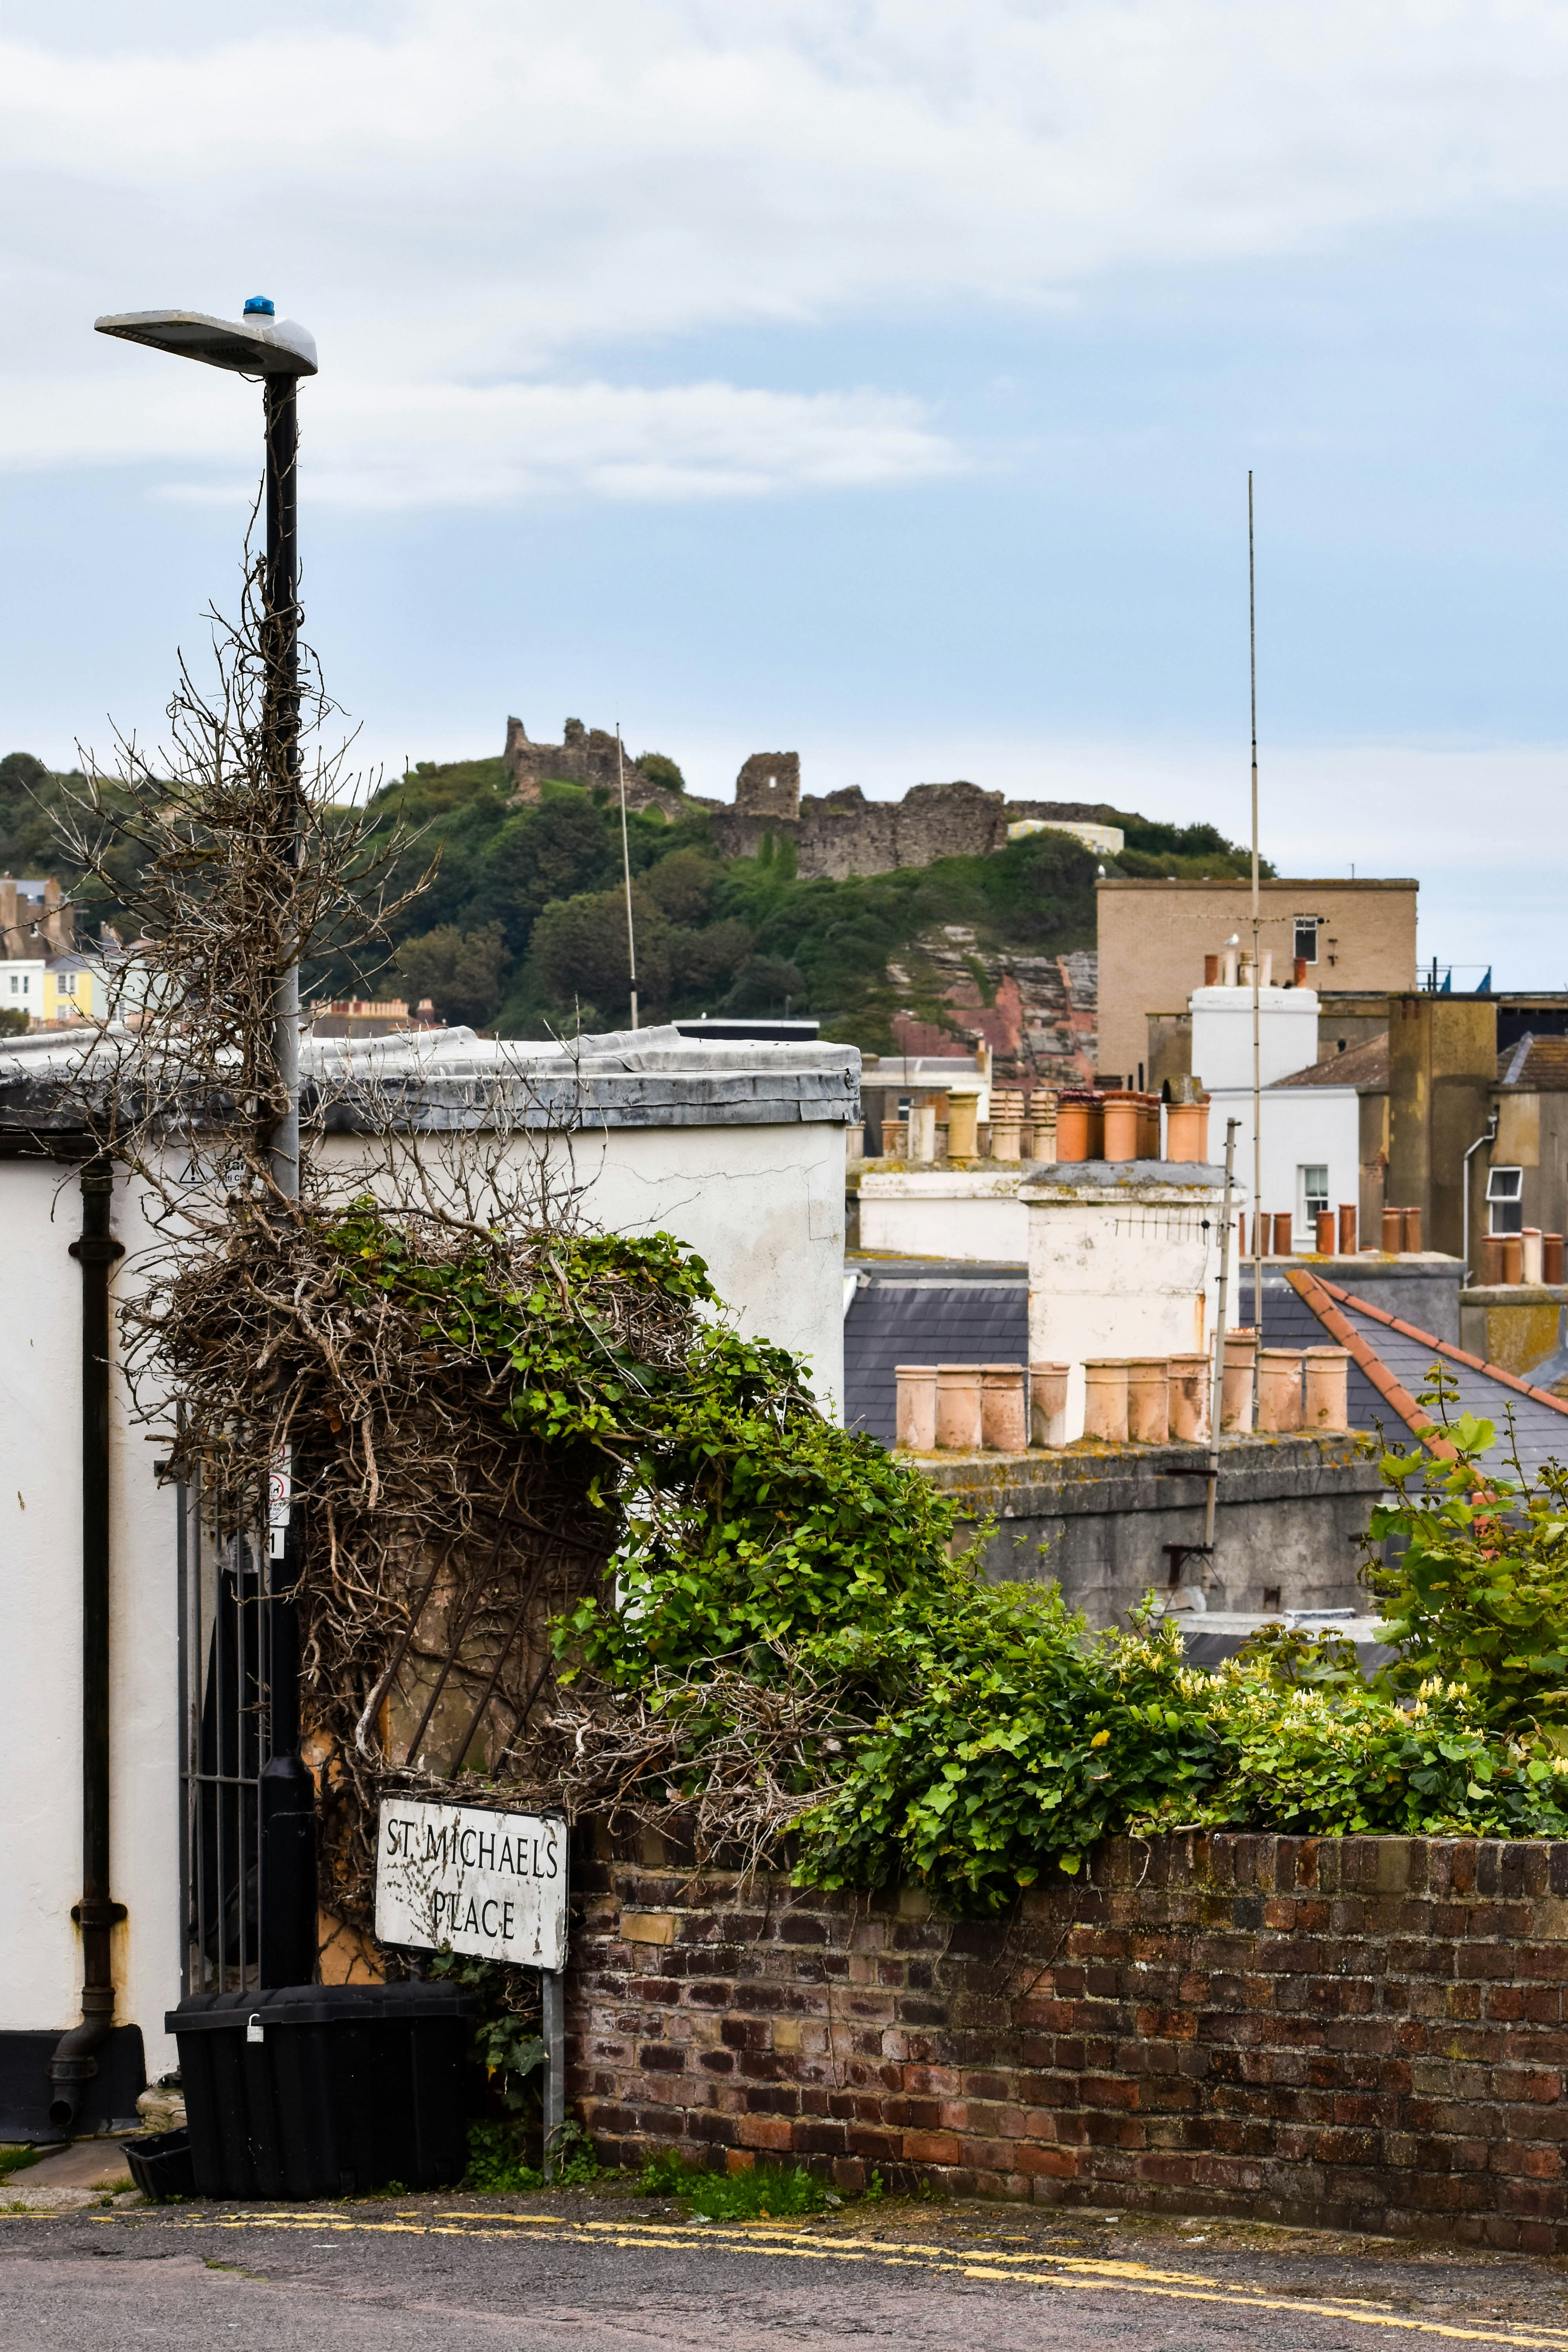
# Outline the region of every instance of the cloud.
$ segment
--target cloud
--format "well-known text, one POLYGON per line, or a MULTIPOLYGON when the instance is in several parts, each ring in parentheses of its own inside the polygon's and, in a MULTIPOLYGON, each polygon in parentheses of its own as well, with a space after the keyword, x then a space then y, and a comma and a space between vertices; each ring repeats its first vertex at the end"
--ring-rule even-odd
POLYGON ((200 203, 215 261, 259 201, 279 229, 312 228, 313 267, 345 278, 374 251, 383 265, 357 307, 384 309, 390 263, 402 298, 479 297, 479 344, 678 328, 721 318, 801 316, 863 298, 1032 299, 1114 268, 1277 251, 1368 223, 1564 192, 1568 159, 1560 132, 1568 71, 1568 18, 1554 0, 758 0, 720 12, 696 0, 582 0, 567 14, 547 0, 422 0, 380 31, 335 24, 224 39, 225 7, 191 17, 182 43, 151 52, 121 29, 109 54, 63 54, 46 37, 0 45, 5 151, 12 169, 115 194, 200 203))
MULTIPOLYGON (((640 502, 765 497, 778 492, 879 485, 953 471, 964 462, 953 445, 931 428, 917 403, 870 392, 793 395, 718 383, 650 389, 595 383, 458 385, 342 383, 324 375, 301 388, 301 472, 312 501, 363 510, 505 504, 563 493, 640 502)), ((0 387, 0 461, 20 469, 75 462, 181 464, 182 478, 163 484, 164 495, 228 502, 249 488, 259 457, 258 400, 248 387, 218 373, 152 360, 126 383, 26 383, 0 387)))
MULTIPOLYGON (((149 16, 102 9, 92 41, 34 0, 14 0, 0 52, 0 137, 15 252, 8 300, 13 379, 34 387, 29 463, 98 459, 122 429, 127 457, 158 439, 131 380, 145 356, 83 349, 92 311, 176 300, 227 310, 248 290, 269 290, 317 331, 325 369, 316 420, 322 493, 369 505, 527 497, 549 484, 614 497, 706 498, 919 477, 956 462, 926 419, 889 394, 575 383, 578 374, 648 376, 649 341, 767 322, 879 320, 1079 300, 1110 277, 1321 247, 1380 224, 1438 218, 1568 194, 1568 15, 1557 0, 762 0, 731 10, 682 0, 418 0, 383 11, 326 0, 261 32, 233 0, 162 0, 149 16), (374 446, 333 445, 354 419, 374 446)), ((195 436, 171 452, 194 487, 226 430, 178 400, 195 436)))

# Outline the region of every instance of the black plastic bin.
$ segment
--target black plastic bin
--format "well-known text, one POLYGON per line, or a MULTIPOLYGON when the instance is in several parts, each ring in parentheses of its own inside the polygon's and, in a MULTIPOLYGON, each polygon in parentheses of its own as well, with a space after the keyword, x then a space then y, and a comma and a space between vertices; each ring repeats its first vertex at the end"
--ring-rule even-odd
POLYGON ((187 1997, 165 2020, 177 2038, 196 2194, 224 2198, 336 2197, 397 2182, 411 2189, 454 2184, 466 2169, 467 2058, 474 1999, 456 1987, 416 1981, 385 1985, 302 1987, 187 1997))
POLYGON ((185 2128, 126 2139, 122 2144, 133 2182, 142 2193, 152 2198, 189 2197, 195 2192, 189 2134, 185 2128))

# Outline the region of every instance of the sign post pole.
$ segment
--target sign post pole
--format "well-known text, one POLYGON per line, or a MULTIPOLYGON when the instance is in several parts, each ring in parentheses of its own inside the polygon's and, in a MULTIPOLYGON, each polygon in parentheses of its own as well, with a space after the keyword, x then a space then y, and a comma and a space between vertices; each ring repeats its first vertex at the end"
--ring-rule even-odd
POLYGON ((546 2182, 553 2179, 560 2155, 560 2138, 565 2122, 564 2013, 564 1972, 545 1969, 541 1975, 543 2042, 545 2046, 543 2113, 542 2172, 546 2182))
POLYGON ((569 1830, 563 1815, 522 1813, 414 1799, 382 1801, 378 1822, 375 1929, 378 1940, 393 1946, 474 1955, 539 1970, 544 2063, 542 2169, 548 2182, 559 2172, 565 2118, 564 2009, 568 1937, 569 1830))

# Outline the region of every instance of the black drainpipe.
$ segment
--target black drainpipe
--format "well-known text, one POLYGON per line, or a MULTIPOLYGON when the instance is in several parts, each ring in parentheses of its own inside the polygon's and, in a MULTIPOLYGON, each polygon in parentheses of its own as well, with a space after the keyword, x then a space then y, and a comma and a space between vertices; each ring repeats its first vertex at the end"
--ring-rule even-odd
POLYGON ((82 1273, 81 1374, 82 1405, 82 1756, 83 1887, 71 1916, 80 1929, 84 1958, 81 2021, 60 2039, 49 2062, 51 2124, 66 2129, 75 2123, 83 2084, 97 2074, 96 2052, 113 2030, 114 1992, 110 1965, 111 1928, 126 1913, 110 1895, 110 1267, 124 1253, 109 1228, 113 1174, 109 1160, 98 1156, 82 1170, 82 1233, 69 1247, 82 1273))

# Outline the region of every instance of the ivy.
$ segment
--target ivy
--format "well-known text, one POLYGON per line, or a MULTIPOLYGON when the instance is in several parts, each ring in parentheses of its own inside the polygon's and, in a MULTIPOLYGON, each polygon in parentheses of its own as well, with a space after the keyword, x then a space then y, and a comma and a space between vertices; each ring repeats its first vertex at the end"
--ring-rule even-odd
POLYGON ((918 1883, 949 1913, 994 1914, 1049 1877, 1073 1876, 1106 1834, 1202 1826, 1336 1833, 1568 1836, 1568 1472, 1551 1470, 1535 1491, 1487 1465, 1494 1429, 1458 1414, 1440 1372, 1424 1396, 1453 1449, 1446 1459, 1389 1451, 1371 1542, 1395 1538, 1397 1565, 1371 1567, 1399 1661, 1369 1685, 1349 1643, 1268 1629, 1213 1674, 1185 1667, 1175 1627, 1145 1619, 1125 1633, 1092 1633, 1050 1583, 992 1587, 978 1577, 974 1549, 954 1555, 954 1506, 916 1471, 819 1414, 798 1361, 724 1325, 703 1262, 668 1237, 538 1236, 526 1281, 497 1284, 489 1256, 429 1261, 364 1202, 335 1231, 346 1284, 368 1303, 383 1293, 416 1306, 430 1349, 478 1360, 506 1398, 506 1424, 534 1444, 580 1449, 587 1506, 612 1522, 614 1586, 581 1598, 553 1627, 559 1675, 665 1711, 677 1738, 659 1776, 683 1802, 718 1739, 736 1740, 736 1685, 808 1687, 856 1730, 802 1749, 793 1864, 799 1882, 830 1888, 918 1883))

